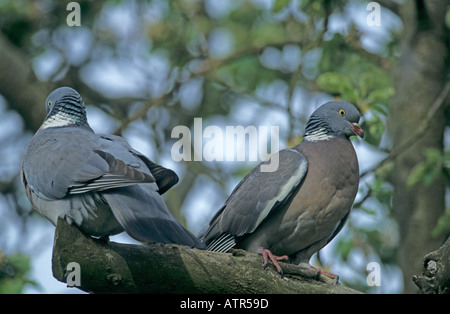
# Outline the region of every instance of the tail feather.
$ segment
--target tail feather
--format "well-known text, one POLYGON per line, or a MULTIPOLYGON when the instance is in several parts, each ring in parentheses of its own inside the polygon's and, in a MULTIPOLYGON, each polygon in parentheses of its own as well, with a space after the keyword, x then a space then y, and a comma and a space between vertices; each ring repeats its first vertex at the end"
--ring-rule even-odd
POLYGON ((235 236, 228 234, 224 233, 219 237, 211 241, 206 248, 208 251, 221 252, 226 252, 230 249, 234 247, 236 244, 235 240, 235 236))
POLYGON ((104 192, 102 195, 107 202, 116 218, 128 234, 132 237, 141 242, 154 242, 179 244, 203 249, 205 247, 203 243, 188 231, 171 215, 158 192, 150 189, 144 189, 141 184, 136 186, 123 187, 104 192))

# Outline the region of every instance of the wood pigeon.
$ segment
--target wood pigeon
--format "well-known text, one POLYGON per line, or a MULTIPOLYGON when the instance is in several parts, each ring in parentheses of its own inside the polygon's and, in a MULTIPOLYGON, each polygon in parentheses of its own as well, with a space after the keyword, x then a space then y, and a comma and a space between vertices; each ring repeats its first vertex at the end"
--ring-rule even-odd
POLYGON ((62 87, 53 91, 46 100, 47 117, 28 145, 24 153, 21 168, 21 178, 28 198, 35 209, 56 225, 58 216, 76 225, 87 234, 98 237, 105 237, 125 231, 136 240, 143 242, 156 242, 181 244, 191 247, 204 248, 203 244, 180 224, 169 212, 161 195, 179 181, 177 175, 172 171, 156 164, 134 149, 120 136, 97 134, 88 125, 84 103, 77 91, 68 87, 62 87))
POLYGON ((348 217, 358 190, 359 178, 359 170, 357 156, 349 138, 354 134, 363 138, 364 134, 359 125, 360 113, 352 104, 342 101, 331 101, 318 108, 310 117, 307 123, 304 139, 299 145, 279 151, 267 161, 262 163, 248 173, 235 188, 223 206, 211 220, 207 229, 199 236, 210 251, 225 252, 234 247, 257 253, 262 252, 266 268, 269 258, 282 275, 282 270, 277 261, 285 259, 296 264, 309 262, 311 256, 331 241, 342 229, 348 217), (264 171, 261 165, 271 165, 273 157, 278 157, 278 169, 272 172, 264 171))

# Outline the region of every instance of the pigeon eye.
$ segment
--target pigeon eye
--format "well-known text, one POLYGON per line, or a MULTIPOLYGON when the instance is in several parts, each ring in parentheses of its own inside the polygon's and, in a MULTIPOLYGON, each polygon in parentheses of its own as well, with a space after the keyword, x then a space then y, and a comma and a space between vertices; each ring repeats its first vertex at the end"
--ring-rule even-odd
POLYGON ((342 109, 338 111, 339 115, 341 116, 345 116, 346 112, 346 111, 342 109))
POLYGON ((50 109, 52 104, 52 101, 48 101, 47 106, 48 109, 50 109))

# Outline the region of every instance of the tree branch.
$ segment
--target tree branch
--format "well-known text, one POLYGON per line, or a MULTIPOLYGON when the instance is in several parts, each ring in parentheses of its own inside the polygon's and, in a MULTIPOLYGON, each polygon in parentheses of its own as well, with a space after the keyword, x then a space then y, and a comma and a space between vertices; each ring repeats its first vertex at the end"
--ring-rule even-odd
POLYGON ((60 281, 65 282, 72 269, 66 270, 69 263, 75 262, 80 265, 80 289, 87 292, 102 293, 263 293, 360 293, 336 283, 323 275, 316 279, 317 273, 309 268, 282 263, 285 275, 282 279, 272 266, 263 270, 261 256, 240 250, 225 254, 186 248, 182 246, 162 244, 136 245, 109 243, 86 236, 77 228, 60 219, 57 224, 53 251, 52 268, 54 277, 60 281))
POLYGON ((21 115, 25 122, 25 127, 29 128, 34 131, 38 129, 42 122, 46 114, 43 104, 47 96, 47 89, 45 84, 37 80, 26 57, 20 49, 13 45, 9 41, 4 35, 0 34, 0 93, 7 99, 9 106, 15 109, 21 115))
POLYGON ((450 294, 450 236, 445 243, 439 249, 428 254, 424 258, 423 268, 421 276, 413 276, 413 281, 420 289, 421 293, 428 294, 450 294))

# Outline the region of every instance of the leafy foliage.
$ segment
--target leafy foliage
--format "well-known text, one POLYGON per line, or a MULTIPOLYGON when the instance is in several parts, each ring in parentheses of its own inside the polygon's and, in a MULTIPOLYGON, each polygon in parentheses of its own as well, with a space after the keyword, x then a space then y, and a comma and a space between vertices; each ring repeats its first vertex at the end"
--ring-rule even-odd
POLYGON ((6 256, 0 251, 0 294, 12 294, 21 293, 26 285, 30 284, 37 286, 37 283, 29 278, 29 274, 31 267, 31 262, 29 257, 23 254, 19 253, 6 256))
POLYGON ((450 151, 446 151, 443 155, 439 150, 434 149, 430 149, 425 151, 426 160, 414 166, 412 169, 407 182, 408 186, 412 186, 420 183, 424 183, 426 185, 430 185, 435 179, 444 177, 446 179, 447 183, 450 182, 450 151))

